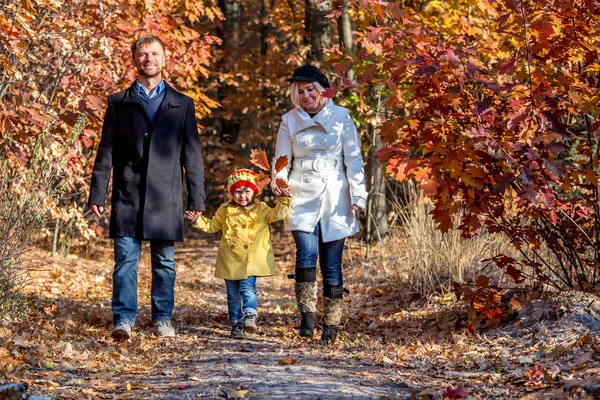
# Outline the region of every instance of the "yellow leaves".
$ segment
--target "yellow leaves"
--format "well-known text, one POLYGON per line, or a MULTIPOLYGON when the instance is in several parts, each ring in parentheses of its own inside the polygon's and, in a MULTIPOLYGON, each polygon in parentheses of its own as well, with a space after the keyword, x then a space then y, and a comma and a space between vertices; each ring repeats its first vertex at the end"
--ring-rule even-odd
POLYGON ((600 72, 600 64, 596 63, 592 63, 586 67, 586 72, 591 73, 595 73, 600 72))

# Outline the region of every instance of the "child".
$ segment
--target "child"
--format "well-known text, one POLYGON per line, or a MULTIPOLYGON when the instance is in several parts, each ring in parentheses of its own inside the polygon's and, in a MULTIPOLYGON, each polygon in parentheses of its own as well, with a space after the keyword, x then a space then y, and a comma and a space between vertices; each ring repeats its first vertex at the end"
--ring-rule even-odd
POLYGON ((256 277, 275 275, 276 271, 268 224, 284 219, 289 212, 291 199, 288 188, 284 189, 282 197, 278 197, 278 203, 274 209, 255 199, 260 192, 256 183, 258 174, 246 169, 239 169, 230 174, 227 181, 227 189, 233 198, 220 206, 211 220, 201 215, 197 217, 193 212, 188 212, 188 218, 194 219, 193 226, 209 233, 213 233, 222 230, 222 236, 218 249, 215 277, 225 279, 227 295, 229 320, 232 326, 232 339, 244 339, 244 331, 253 332, 257 331, 257 314, 256 277))

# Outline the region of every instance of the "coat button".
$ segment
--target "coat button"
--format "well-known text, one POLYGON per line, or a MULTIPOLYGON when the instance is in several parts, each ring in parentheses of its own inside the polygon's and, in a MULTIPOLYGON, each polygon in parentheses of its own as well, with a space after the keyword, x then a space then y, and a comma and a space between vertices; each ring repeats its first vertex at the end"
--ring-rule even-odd
POLYGON ((311 182, 311 178, 309 177, 304 180, 308 183, 311 182))
POLYGON ((235 224, 231 227, 236 228, 237 228, 237 224, 235 224))
POLYGON ((149 133, 147 132, 145 133, 144 134, 145 137, 149 137, 149 133))
POLYGON ((246 227, 246 225, 242 225, 241 228, 245 229, 246 227))
POLYGON ((248 245, 244 245, 244 249, 247 249, 248 247, 248 245))
POLYGON ((235 247, 232 243, 231 248, 233 249, 235 247))
POLYGON ((324 139, 323 139, 319 142, 322 144, 326 144, 326 140, 324 139))
POLYGON ((308 145, 307 146, 311 143, 308 141, 304 141, 304 145, 308 145))
POLYGON ((322 178, 322 181, 326 183, 327 183, 328 179, 329 178, 324 177, 326 178, 322 178))

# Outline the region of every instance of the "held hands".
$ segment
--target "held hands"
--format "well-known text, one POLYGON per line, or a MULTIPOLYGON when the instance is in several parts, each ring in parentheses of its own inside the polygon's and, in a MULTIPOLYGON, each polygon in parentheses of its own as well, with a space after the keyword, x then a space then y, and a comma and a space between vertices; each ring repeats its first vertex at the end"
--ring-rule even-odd
POLYGON ((203 211, 202 211, 189 210, 185 212, 186 216, 187 219, 191 221, 195 221, 197 218, 203 214, 203 211))
POLYGON ((291 192, 289 187, 287 188, 280 188, 280 187, 275 185, 274 187, 273 185, 273 190, 274 194, 278 197, 289 197, 291 196, 291 192))

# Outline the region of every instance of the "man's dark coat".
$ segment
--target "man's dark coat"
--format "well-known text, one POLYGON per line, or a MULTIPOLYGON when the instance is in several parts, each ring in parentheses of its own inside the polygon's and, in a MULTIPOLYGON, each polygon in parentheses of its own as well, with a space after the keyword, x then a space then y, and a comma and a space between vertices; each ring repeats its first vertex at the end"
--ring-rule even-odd
POLYGON ((152 122, 145 113, 142 102, 137 93, 134 84, 126 90, 109 96, 101 138, 92 174, 89 204, 104 205, 111 170, 113 170, 112 203, 110 223, 110 237, 134 237, 140 239, 151 239, 183 241, 183 207, 182 190, 184 169, 188 192, 187 210, 205 210, 204 171, 193 100, 165 84, 165 96, 152 122))

